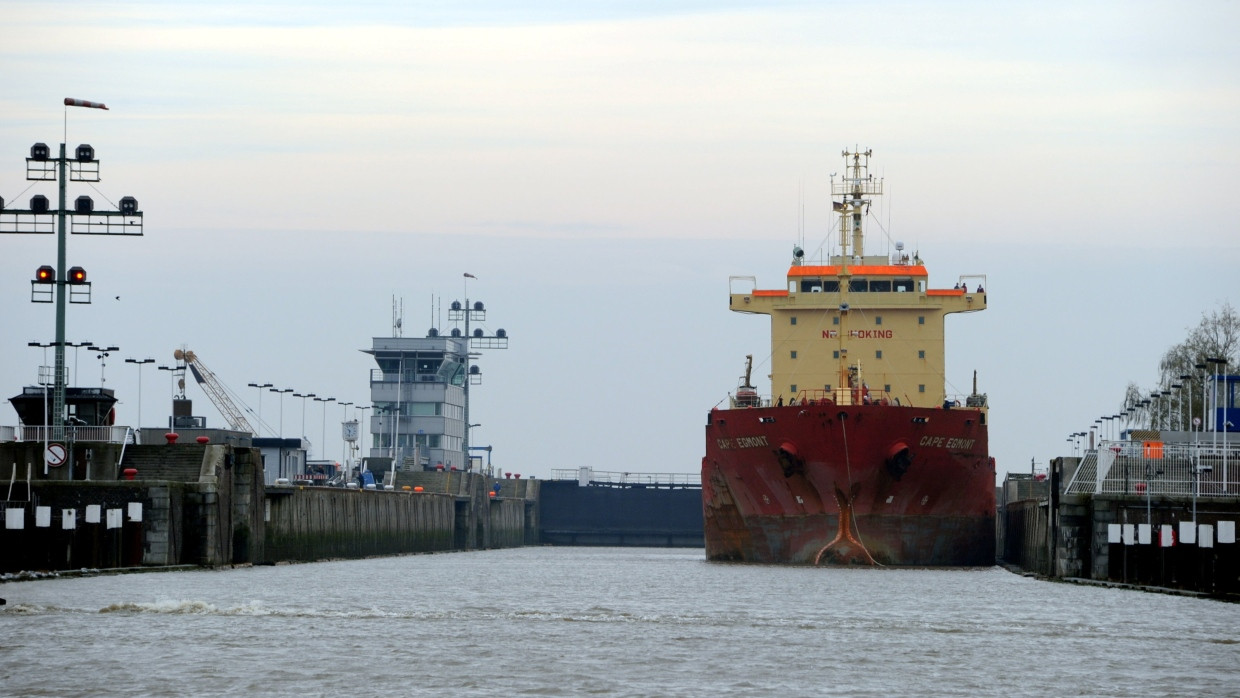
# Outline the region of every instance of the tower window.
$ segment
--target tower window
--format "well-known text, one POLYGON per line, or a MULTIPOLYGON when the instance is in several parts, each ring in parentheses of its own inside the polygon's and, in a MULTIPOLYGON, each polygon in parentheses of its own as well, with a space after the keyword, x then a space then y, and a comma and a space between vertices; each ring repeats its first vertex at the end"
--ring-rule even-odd
POLYGON ((797 323, 797 317, 795 316, 791 316, 790 319, 790 324, 792 325, 796 325, 797 323))
POLYGON ((790 353, 790 358, 792 359, 796 359, 797 357, 797 351, 793 349, 790 353))
POLYGON ((833 320, 833 325, 837 325, 838 326, 840 324, 840 320, 839 316, 835 316, 831 319, 833 320))
POLYGON ((923 384, 919 384, 918 388, 918 392, 920 393, 924 393, 925 391, 925 385, 923 384))
POLYGON ((918 358, 921 359, 925 359, 925 351, 923 350, 919 350, 918 353, 918 358))
POLYGON ((839 352, 838 350, 834 350, 833 353, 833 357, 834 359, 838 359, 839 357, 839 352))
POLYGON ((891 385, 889 384, 885 384, 884 389, 885 393, 890 393, 891 391, 891 385))
POLYGON ((876 316, 875 319, 875 324, 878 325, 882 325, 882 317, 880 316, 876 316))
POLYGON ((877 360, 878 359, 882 359, 882 351, 880 350, 876 350, 875 355, 877 360))
POLYGON ((924 325, 925 323, 925 317, 923 316, 919 316, 918 319, 918 324, 920 325, 924 325))
POLYGON ((795 395, 798 392, 796 384, 792 384, 790 387, 790 392, 795 395))

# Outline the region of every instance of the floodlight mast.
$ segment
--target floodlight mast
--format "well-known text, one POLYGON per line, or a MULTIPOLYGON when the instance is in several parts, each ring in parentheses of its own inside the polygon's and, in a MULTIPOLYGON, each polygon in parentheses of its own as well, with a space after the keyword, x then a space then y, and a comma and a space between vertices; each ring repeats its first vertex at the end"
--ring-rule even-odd
MULTIPOLYGON (((35 143, 27 160, 26 180, 31 181, 58 181, 58 203, 55 211, 49 210, 45 196, 33 197, 30 209, 5 209, 0 204, 0 233, 33 234, 48 234, 52 232, 51 218, 54 214, 57 239, 57 262, 54 272, 56 323, 52 436, 58 440, 64 438, 66 376, 65 369, 66 301, 90 304, 90 281, 71 279, 67 269, 67 220, 73 218, 73 234, 101 234, 142 235, 142 214, 134 197, 122 197, 118 211, 95 211, 90 197, 80 197, 72 211, 67 205, 67 182, 99 182, 99 166, 92 147, 86 144, 78 146, 74 159, 67 158, 65 142, 60 144, 58 155, 53 159, 46 144, 35 143)), ((70 106, 108 110, 105 104, 65 97, 66 117, 70 106)), ((32 302, 48 302, 42 300, 32 291, 32 302)))

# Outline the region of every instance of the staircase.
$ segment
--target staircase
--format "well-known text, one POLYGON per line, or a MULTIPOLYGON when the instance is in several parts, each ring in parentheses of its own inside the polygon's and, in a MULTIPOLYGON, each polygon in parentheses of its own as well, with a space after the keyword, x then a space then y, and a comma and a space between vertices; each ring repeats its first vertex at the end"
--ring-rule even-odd
POLYGON ((162 480, 188 482, 198 482, 206 449, 198 445, 140 445, 128 447, 118 470, 122 475, 125 468, 137 468, 137 480, 162 480))

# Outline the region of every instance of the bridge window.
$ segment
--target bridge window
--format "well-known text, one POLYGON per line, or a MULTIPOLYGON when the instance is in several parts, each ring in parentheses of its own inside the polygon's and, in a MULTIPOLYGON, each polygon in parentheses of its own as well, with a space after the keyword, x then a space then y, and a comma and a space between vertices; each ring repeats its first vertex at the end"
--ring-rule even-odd
POLYGON ((870 282, 869 289, 872 292, 890 292, 892 289, 892 282, 888 278, 883 280, 875 280, 870 282))
POLYGON ((850 280, 849 285, 849 291, 854 292, 864 292, 868 290, 868 279, 860 278, 850 280))
POLYGON ((830 293, 839 293, 839 282, 836 280, 827 280, 823 282, 823 291, 830 293))
POLYGON ((894 290, 898 292, 912 292, 914 288, 912 278, 899 278, 894 280, 894 290))
POLYGON ((812 280, 802 280, 801 285, 801 292, 822 292, 823 289, 821 280, 816 279, 812 280))

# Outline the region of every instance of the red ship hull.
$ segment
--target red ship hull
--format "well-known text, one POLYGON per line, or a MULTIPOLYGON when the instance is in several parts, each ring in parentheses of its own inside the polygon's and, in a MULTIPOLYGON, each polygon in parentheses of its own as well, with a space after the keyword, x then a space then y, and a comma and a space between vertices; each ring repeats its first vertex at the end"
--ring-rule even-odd
POLYGON ((879 405, 838 405, 826 403, 711 411, 706 429, 706 451, 702 471, 705 545, 708 560, 795 564, 846 564, 910 566, 990 566, 995 562, 995 469, 989 454, 984 411, 968 408, 940 409, 879 405))

